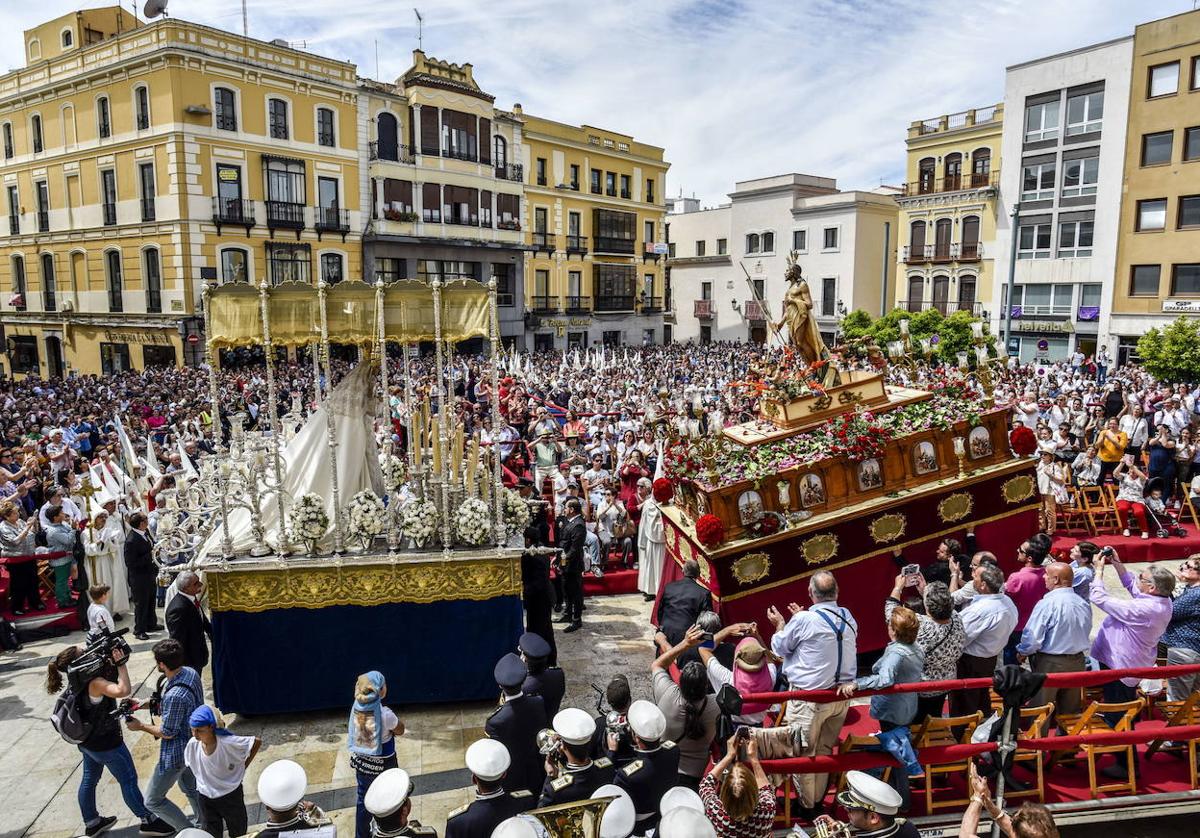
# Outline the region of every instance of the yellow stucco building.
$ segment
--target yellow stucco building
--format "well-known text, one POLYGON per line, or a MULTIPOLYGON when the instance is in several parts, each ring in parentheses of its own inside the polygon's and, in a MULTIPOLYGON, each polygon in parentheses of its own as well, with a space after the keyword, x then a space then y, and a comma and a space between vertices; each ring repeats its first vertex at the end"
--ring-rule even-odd
POLYGON ((0 320, 5 335, 6 373, 51 375, 100 373, 196 361, 201 351, 200 290, 204 281, 335 281, 361 275, 361 193, 357 79, 355 66, 171 18, 144 23, 115 6, 68 14, 25 32, 26 66, 0 77, 0 119, 5 197, 0 208, 0 320))
POLYGON ((670 342, 674 318, 666 272, 665 179, 668 166, 661 148, 636 141, 630 136, 586 125, 573 126, 529 115, 517 104, 512 113, 522 121, 524 144, 525 203, 524 207, 526 318, 534 349, 590 346, 602 342, 609 345, 670 342))
POLYGON ((1200 11, 1192 11, 1144 24, 1135 28, 1117 259, 1109 333, 1120 349, 1132 352, 1139 336, 1151 327, 1164 325, 1182 315, 1200 315, 1200 11))
POLYGON ((981 302, 992 299, 993 267, 1003 110, 1002 104, 913 122, 907 131, 907 182, 898 198, 900 222, 895 306, 915 312, 935 308, 945 315, 960 310, 982 315, 981 302))

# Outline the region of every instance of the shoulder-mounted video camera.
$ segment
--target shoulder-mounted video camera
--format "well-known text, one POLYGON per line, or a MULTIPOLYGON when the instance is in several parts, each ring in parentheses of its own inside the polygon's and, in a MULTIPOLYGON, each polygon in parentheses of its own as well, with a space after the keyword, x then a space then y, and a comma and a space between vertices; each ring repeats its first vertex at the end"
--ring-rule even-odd
POLYGON ((117 657, 123 663, 128 660, 131 652, 130 645, 122 638, 130 629, 124 628, 114 632, 105 627, 89 633, 87 645, 67 668, 68 683, 77 692, 82 692, 93 679, 104 676, 107 680, 116 680, 117 670, 117 657))

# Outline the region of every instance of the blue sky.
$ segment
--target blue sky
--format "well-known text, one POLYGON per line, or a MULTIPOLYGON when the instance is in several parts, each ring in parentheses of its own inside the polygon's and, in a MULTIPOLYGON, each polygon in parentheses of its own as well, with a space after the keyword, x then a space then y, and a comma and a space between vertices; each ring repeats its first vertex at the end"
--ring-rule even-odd
MULTIPOLYGON (((670 162, 669 193, 697 194, 706 205, 723 201, 735 181, 792 171, 836 177, 842 188, 865 188, 903 180, 905 130, 911 121, 1000 101, 1006 65, 1129 34, 1137 23, 1192 9, 1192 0, 995 0, 985 3, 944 0, 562 0, 409 0, 249 0, 249 31, 254 38, 304 40, 313 52, 356 62, 362 75, 376 77, 375 52, 378 41, 380 79, 393 80, 408 68, 416 41, 415 1, 425 19, 425 52, 445 60, 474 63, 476 79, 505 109, 519 101, 528 112, 562 121, 598 125, 665 148, 670 162)), ((20 30, 91 3, 49 0, 31 4, 0 0, 0 55, 21 56, 20 30)), ((241 28, 240 0, 169 0, 172 16, 237 31, 241 28)))

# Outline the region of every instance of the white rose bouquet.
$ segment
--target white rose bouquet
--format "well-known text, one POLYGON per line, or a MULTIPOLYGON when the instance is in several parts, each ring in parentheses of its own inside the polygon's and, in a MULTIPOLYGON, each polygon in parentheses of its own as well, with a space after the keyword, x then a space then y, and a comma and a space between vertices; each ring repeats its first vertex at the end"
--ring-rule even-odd
POLYGON ((468 498, 458 509, 455 514, 454 525, 455 536, 460 541, 472 546, 478 546, 484 544, 492 535, 492 521, 490 511, 487 504, 479 498, 468 498))
POLYGON ((506 538, 523 532, 530 519, 529 507, 517 491, 505 488, 501 496, 502 517, 506 538))
POLYGON ((402 459, 392 454, 381 454, 380 459, 380 465, 385 487, 389 493, 394 491, 406 480, 406 465, 402 459))
POLYGON ((413 541, 417 547, 423 548, 432 542, 437 532, 439 524, 439 518, 437 506, 431 500, 414 500, 400 510, 400 526, 402 534, 413 541))
POLYGON ((364 489, 353 496, 348 505, 348 516, 349 536, 360 541, 364 549, 368 548, 375 537, 383 533, 387 525, 387 514, 382 500, 369 489, 364 489))
POLYGON ((329 518, 323 499, 315 493, 307 493, 298 497, 291 511, 291 537, 293 541, 304 543, 310 553, 315 552, 317 541, 324 536, 329 526, 329 518))

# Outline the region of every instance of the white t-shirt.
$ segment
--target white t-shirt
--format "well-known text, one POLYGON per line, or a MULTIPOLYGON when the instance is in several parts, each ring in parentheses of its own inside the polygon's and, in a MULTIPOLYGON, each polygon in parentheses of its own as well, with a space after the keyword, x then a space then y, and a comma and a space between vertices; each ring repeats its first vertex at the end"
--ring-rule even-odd
POLYGON ((205 797, 212 799, 231 793, 241 785, 246 769, 245 762, 254 744, 254 737, 231 735, 216 737, 216 747, 212 754, 205 753, 203 744, 197 739, 190 739, 185 747, 184 760, 194 775, 198 792, 205 797))
POLYGON ((106 626, 112 632, 116 631, 115 623, 113 618, 110 613, 104 605, 96 603, 91 603, 88 607, 87 612, 88 630, 98 630, 106 626))

